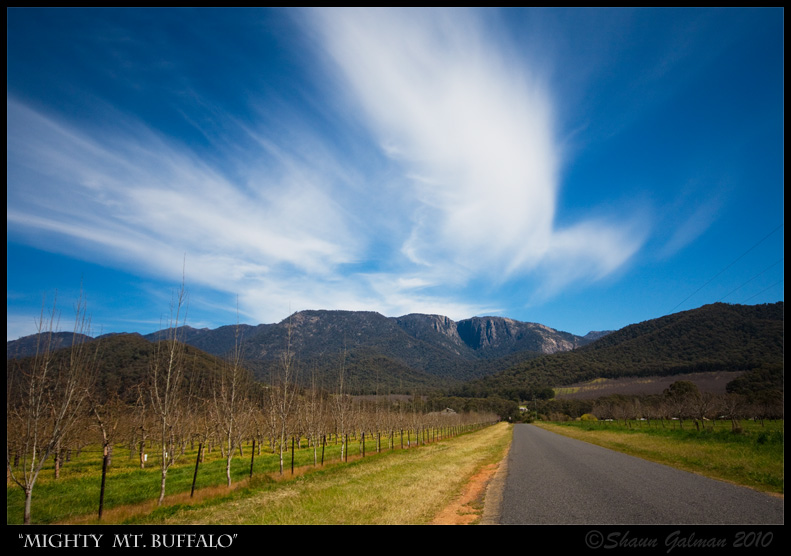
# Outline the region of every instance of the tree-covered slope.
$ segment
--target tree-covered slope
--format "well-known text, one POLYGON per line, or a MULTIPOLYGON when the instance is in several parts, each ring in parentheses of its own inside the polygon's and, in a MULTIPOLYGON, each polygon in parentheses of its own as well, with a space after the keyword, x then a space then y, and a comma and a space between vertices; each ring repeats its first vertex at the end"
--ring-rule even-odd
POLYGON ((540 357, 515 366, 505 371, 467 384, 461 390, 464 394, 477 396, 494 394, 525 399, 533 395, 537 387, 556 386, 603 377, 670 375, 693 372, 750 370, 766 365, 783 365, 783 301, 775 304, 751 306, 718 303, 628 326, 573 351, 540 357))

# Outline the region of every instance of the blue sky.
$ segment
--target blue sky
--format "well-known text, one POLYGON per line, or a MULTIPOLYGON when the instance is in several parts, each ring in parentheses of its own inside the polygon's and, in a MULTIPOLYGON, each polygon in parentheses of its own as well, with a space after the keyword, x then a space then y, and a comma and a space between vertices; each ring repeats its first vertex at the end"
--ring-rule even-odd
POLYGON ((753 304, 784 300, 783 13, 781 9, 276 10, 7 9, 7 339, 33 333, 42 306, 56 299, 66 331, 81 287, 95 333, 161 329, 183 274, 189 295, 187 324, 196 327, 278 322, 294 311, 310 309, 374 310, 391 317, 414 312, 443 314, 457 320, 477 315, 505 316, 579 334, 623 326, 718 301, 753 304))

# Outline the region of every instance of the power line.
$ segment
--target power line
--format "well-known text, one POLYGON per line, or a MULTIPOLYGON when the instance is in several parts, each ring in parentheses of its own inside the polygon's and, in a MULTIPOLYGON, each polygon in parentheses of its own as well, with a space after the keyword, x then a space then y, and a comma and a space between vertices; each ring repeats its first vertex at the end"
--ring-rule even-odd
POLYGON ((733 261, 691 294, 686 298, 671 309, 670 313, 672 313, 680 306, 704 288, 719 276, 740 260, 777 231, 785 225, 781 224, 774 229, 733 261))
POLYGON ((759 273, 740 285, 717 301, 721 301, 740 289, 744 286, 760 276, 778 264, 784 261, 784 257, 780 259, 759 273))
POLYGON ((780 280, 771 285, 752 296, 744 301, 743 303, 748 301, 779 284, 783 283, 784 281, 785 280, 780 280))

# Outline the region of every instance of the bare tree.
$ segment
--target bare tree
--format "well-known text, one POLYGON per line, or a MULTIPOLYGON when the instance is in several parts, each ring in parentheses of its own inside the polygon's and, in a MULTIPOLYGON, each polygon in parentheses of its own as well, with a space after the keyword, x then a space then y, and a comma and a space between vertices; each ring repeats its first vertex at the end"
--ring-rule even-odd
POLYGON ((680 380, 674 382, 663 392, 663 396, 667 404, 671 415, 679 420, 680 426, 683 430, 683 421, 691 412, 691 404, 693 399, 699 396, 699 391, 697 386, 693 382, 680 380))
POLYGON ((629 419, 634 415, 633 407, 630 400, 626 399, 618 399, 613 406, 613 413, 616 420, 623 420, 625 426, 630 428, 629 419))
POLYGON ((304 404, 306 425, 309 441, 313 448, 313 462, 315 467, 318 460, 318 449, 317 445, 323 431, 325 412, 325 408, 324 397, 318 388, 317 383, 316 370, 314 368, 311 374, 311 384, 306 394, 305 405, 304 404))
POLYGON ((187 400, 184 386, 185 364, 185 344, 181 341, 180 332, 186 319, 187 294, 182 279, 182 285, 172 301, 169 325, 166 332, 166 338, 156 343, 149 367, 149 383, 148 388, 152 411, 156 416, 158 425, 161 454, 160 462, 161 478, 158 506, 162 504, 165 494, 167 473, 180 456, 179 443, 183 440, 184 411, 187 400))
POLYGON ((139 384, 134 387, 137 391, 137 397, 135 402, 133 419, 134 427, 130 444, 130 459, 132 459, 136 441, 137 443, 139 463, 141 469, 145 469, 146 458, 145 447, 150 432, 149 423, 150 417, 147 404, 149 397, 148 390, 144 388, 145 384, 139 384))
POLYGON ((249 372, 243 365, 242 354, 242 341, 240 328, 237 324, 235 331, 235 344, 233 349, 221 366, 213 381, 212 394, 217 426, 222 435, 225 448, 227 486, 231 487, 231 464, 235 450, 240 444, 247 427, 245 426, 252 408, 249 396, 251 379, 249 372))
POLYGON ((273 378, 271 391, 271 403, 277 422, 277 442, 279 453, 280 473, 283 474, 284 462, 284 454, 288 449, 288 426, 296 391, 296 363, 292 345, 292 327, 290 316, 287 328, 286 348, 281 357, 278 373, 273 378))
POLYGON ((774 419, 783 418, 783 393, 778 390, 764 390, 753 393, 750 397, 750 402, 756 415, 760 420, 762 426, 764 426, 764 419, 774 419))
MULTIPOLYGON (((255 382, 251 383, 250 396, 251 408, 250 417, 253 430, 253 437, 257 444, 255 452, 251 457, 251 463, 256 455, 260 455, 262 450, 262 444, 264 444, 267 436, 268 412, 268 399, 265 388, 261 383, 255 382)), ((251 477, 253 472, 252 463, 251 464, 251 477)))
POLYGON ((338 434, 341 436, 341 451, 340 456, 343 461, 347 447, 346 443, 347 431, 349 425, 351 409, 351 401, 345 391, 345 377, 346 351, 344 347, 339 364, 338 389, 334 398, 333 409, 336 425, 336 439, 338 434))
POLYGON ((90 387, 95 381, 99 342, 84 342, 84 336, 90 332, 89 320, 86 314, 82 294, 75 307, 75 321, 71 345, 66 354, 53 356, 53 335, 57 330, 57 312, 55 303, 46 318, 43 307, 37 326, 37 344, 35 357, 17 365, 7 374, 7 463, 8 477, 25 492, 24 524, 31 524, 31 506, 33 489, 44 464, 72 428, 83 411, 90 387), (15 465, 11 457, 12 450, 19 453, 19 465, 15 465))
POLYGON ((660 420, 662 427, 665 425, 664 420, 666 415, 666 411, 664 405, 664 400, 660 397, 651 397, 644 405, 646 418, 649 419, 649 426, 651 423, 650 419, 660 420))
POLYGON ((707 421, 716 414, 717 397, 715 394, 708 392, 700 392, 691 398, 691 404, 693 415, 696 420, 696 426, 700 427, 697 423, 699 422, 705 430, 705 421, 707 421))
POLYGON ((747 401, 745 397, 739 394, 731 393, 723 395, 720 399, 720 408, 724 415, 731 420, 732 428, 732 432, 741 432, 741 427, 739 421, 743 416, 747 401))
MULTIPOLYGON (((211 441, 215 428, 216 415, 213 402, 208 395, 200 396, 190 407, 193 414, 191 419, 192 423, 192 432, 191 439, 193 442, 197 440, 201 448, 199 462, 203 463, 206 453, 210 451, 211 441)), ((206 392, 207 388, 203 385, 198 388, 199 391, 206 392)))
POLYGON ((274 385, 274 376, 270 384, 266 389, 266 396, 261 398, 261 405, 264 411, 265 419, 265 426, 269 440, 269 447, 272 454, 276 453, 277 448, 278 428, 277 401, 278 401, 277 390, 274 385))

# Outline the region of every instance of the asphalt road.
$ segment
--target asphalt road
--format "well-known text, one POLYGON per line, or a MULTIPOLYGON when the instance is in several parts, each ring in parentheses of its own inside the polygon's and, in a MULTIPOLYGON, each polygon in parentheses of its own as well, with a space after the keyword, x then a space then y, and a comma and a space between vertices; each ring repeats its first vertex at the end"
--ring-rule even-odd
POLYGON ((696 524, 780 524, 784 522, 783 499, 644 460, 556 434, 531 425, 520 424, 515 426, 499 511, 501 524, 614 524, 619 525, 662 524, 673 525, 696 524))

